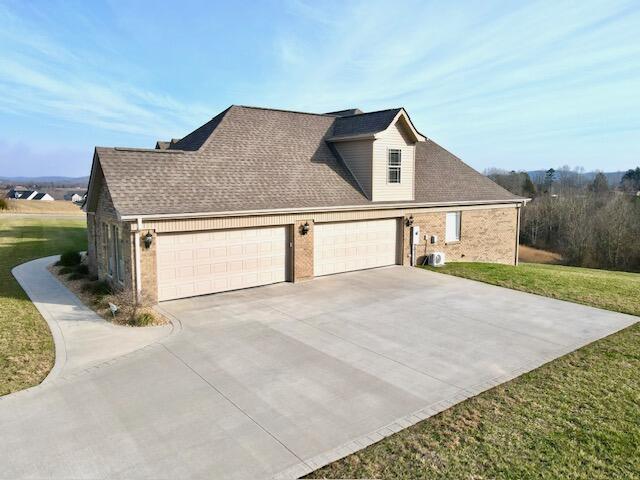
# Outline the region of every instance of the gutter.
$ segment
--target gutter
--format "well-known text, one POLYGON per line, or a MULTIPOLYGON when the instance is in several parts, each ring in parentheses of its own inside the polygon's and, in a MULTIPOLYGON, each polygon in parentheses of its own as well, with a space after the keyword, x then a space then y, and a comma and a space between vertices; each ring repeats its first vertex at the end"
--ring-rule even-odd
POLYGON ((137 220, 137 229, 134 234, 135 250, 135 281, 136 297, 138 302, 141 302, 141 292, 142 288, 141 283, 141 263, 140 236, 140 232, 142 229, 142 218, 138 217, 137 220))
POLYGON ((122 221, 131 221, 154 220, 186 218, 220 217, 243 216, 252 216, 286 214, 298 214, 341 211, 378 210, 395 209, 407 209, 452 206, 485 205, 512 204, 524 205, 531 199, 525 198, 485 201, 462 201, 448 202, 404 203, 397 203, 360 205, 325 207, 273 209, 207 212, 164 214, 132 215, 122 215, 118 214, 118 219, 122 221))

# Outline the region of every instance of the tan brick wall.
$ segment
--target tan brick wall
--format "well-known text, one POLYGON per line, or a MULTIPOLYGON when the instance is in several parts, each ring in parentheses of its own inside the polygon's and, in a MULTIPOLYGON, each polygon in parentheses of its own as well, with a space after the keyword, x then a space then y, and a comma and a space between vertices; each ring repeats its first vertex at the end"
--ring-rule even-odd
POLYGON ((314 224, 313 220, 302 220, 294 223, 292 235, 293 247, 293 276, 292 281, 296 282, 311 279, 314 275, 313 255, 314 241, 313 230, 314 232, 314 224), (305 223, 309 223, 309 230, 306 235, 302 235, 301 228, 305 223))
POLYGON ((143 229, 140 234, 140 256, 141 278, 141 288, 142 302, 146 304, 153 304, 157 303, 157 296, 158 292, 157 283, 157 236, 155 231, 143 229), (144 239, 148 232, 152 234, 153 238, 150 248, 145 247, 144 239))
POLYGON ((88 215, 88 259, 90 268, 99 279, 109 281, 114 288, 134 289, 134 277, 132 244, 132 234, 128 223, 118 221, 116 212, 110 194, 103 181, 99 186, 99 191, 94 215, 88 215), (114 225, 120 228, 123 244, 122 252, 124 263, 124 269, 123 282, 121 283, 109 275, 108 262, 108 237, 105 233, 105 227, 110 228, 114 225))
POLYGON ((96 245, 97 239, 96 235, 95 220, 95 216, 92 214, 87 214, 87 238, 88 236, 87 252, 88 266, 90 275, 94 276, 98 276, 97 256, 96 245))
MULTIPOLYGON (((466 261, 490 262, 508 264, 516 264, 517 207, 511 208, 476 210, 466 210, 461 212, 461 226, 460 241, 451 243, 445 242, 445 232, 446 212, 438 212, 419 214, 414 214, 414 225, 420 226, 420 242, 416 249, 418 265, 422 263, 426 255, 435 252, 445 252, 446 262, 466 261), (431 235, 435 235, 439 238, 436 244, 430 244, 431 235)), ((404 225, 403 256, 403 265, 410 265, 410 228, 404 225)))

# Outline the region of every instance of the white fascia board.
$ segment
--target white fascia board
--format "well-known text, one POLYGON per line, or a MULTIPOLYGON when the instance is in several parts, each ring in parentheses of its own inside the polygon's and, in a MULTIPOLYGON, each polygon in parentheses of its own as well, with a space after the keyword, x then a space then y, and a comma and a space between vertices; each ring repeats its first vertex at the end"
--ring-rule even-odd
POLYGON ((126 215, 118 215, 118 219, 122 221, 153 220, 160 220, 194 218, 221 217, 246 216, 276 215, 281 214, 299 214, 325 212, 371 210, 406 209, 475 205, 508 205, 521 206, 527 203, 530 199, 510 199, 486 201, 465 201, 443 202, 409 203, 393 203, 360 205, 325 207, 318 207, 301 209, 299 208, 241 211, 205 212, 170 214, 126 215))

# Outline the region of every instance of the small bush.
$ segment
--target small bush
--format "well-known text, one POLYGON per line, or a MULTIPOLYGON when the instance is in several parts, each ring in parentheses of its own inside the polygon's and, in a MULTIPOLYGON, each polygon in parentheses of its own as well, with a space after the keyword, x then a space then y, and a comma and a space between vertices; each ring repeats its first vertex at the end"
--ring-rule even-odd
POLYGON ((75 270, 73 267, 69 266, 64 266, 60 269, 59 273, 62 275, 65 275, 70 274, 75 272, 75 270))
POLYGON ((75 266, 81 264, 81 256, 79 252, 75 251, 67 251, 62 254, 60 259, 59 264, 65 266, 75 266))
POLYGON ((111 294, 112 290, 108 283, 104 281, 93 281, 85 284, 82 288, 83 292, 88 292, 94 295, 99 296, 103 296, 111 294))
POLYGON ((138 314, 137 316, 131 318, 128 325, 141 327, 151 325, 155 319, 153 315, 149 313, 146 312, 138 314))
POLYGON ((81 264, 76 267, 76 272, 83 275, 87 275, 89 274, 89 270, 88 265, 84 264, 81 264))
POLYGON ((84 279, 85 277, 85 275, 77 271, 73 271, 69 276, 69 280, 77 280, 84 279))
POLYGON ((8 204, 6 200, 4 199, 0 199, 0 210, 7 210, 8 208, 8 204))

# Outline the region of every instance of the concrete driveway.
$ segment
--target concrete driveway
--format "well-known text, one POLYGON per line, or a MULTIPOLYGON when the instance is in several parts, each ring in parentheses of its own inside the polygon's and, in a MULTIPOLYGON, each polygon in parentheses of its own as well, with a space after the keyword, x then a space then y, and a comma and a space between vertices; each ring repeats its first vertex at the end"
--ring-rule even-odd
POLYGON ((0 399, 0 460, 2 477, 110 478, 262 478, 271 476, 295 478, 434 414, 458 402, 635 322, 636 318, 415 269, 392 267, 325 277, 303 284, 284 284, 164 303, 160 307, 183 327, 181 332, 71 377, 51 381, 45 386, 0 399))

